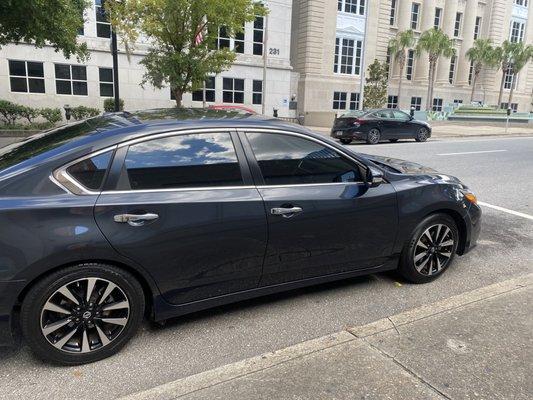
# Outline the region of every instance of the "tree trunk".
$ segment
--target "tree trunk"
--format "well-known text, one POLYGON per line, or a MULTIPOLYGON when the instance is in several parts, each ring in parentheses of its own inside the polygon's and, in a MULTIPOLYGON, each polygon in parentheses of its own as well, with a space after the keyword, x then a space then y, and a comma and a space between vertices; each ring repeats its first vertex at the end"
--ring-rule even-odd
POLYGON ((503 69, 502 67, 502 75, 500 87, 498 100, 497 105, 497 109, 501 108, 501 104, 503 95, 504 84, 505 80, 505 76, 507 68, 503 69))
POLYGON ((183 91, 181 89, 177 88, 175 90, 174 88, 174 93, 176 105, 177 108, 181 108, 182 106, 183 91))
POLYGON ((472 84, 471 95, 470 102, 472 103, 474 100, 475 88, 477 80, 479 73, 479 72, 474 71, 474 75, 472 79, 472 84))
POLYGON ((400 65, 400 73, 398 87, 398 95, 397 104, 397 108, 400 108, 401 100, 401 94, 403 77, 403 73, 404 65, 400 65))
POLYGON ((511 103, 513 98, 515 83, 517 76, 517 74, 513 74, 512 76, 510 93, 509 94, 508 104, 508 108, 511 108, 511 103))
POLYGON ((433 64, 430 62, 429 72, 428 79, 428 87, 426 103, 426 111, 430 111, 431 110, 432 98, 433 89, 434 73, 435 73, 433 64))

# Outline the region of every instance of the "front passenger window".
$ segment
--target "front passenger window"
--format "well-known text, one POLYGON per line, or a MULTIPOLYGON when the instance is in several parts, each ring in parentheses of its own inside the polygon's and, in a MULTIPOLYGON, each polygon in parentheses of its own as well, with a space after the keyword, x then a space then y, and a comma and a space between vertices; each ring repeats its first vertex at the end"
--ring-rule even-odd
POLYGON ((311 140, 290 135, 269 133, 247 133, 246 135, 251 146, 263 176, 266 185, 308 184, 346 182, 359 182, 363 180, 358 165, 330 148, 311 140))

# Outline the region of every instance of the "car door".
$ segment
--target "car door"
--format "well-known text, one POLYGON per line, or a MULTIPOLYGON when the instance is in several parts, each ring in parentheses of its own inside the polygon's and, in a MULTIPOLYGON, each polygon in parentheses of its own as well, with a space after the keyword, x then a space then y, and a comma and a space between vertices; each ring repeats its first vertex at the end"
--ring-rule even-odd
POLYGON ((259 191, 264 201, 268 219, 269 237, 261 285, 265 286, 358 269, 370 268, 386 262, 391 254, 396 234, 398 221, 396 195, 392 185, 386 183, 371 189, 363 182, 364 166, 332 146, 317 139, 293 133, 260 131, 255 130, 240 133, 259 191))
POLYGON ((262 198, 253 184, 240 144, 233 141, 235 133, 218 131, 210 132, 179 134, 166 134, 120 146, 112 166, 108 187, 100 196, 95 207, 95 218, 100 228, 114 248, 120 253, 141 265, 154 277, 165 299, 172 304, 181 304, 257 287, 261 273, 267 238, 267 224, 262 198))
POLYGON ((410 116, 405 113, 399 110, 394 110, 392 111, 397 128, 397 132, 398 138, 409 138, 413 137, 415 133, 412 125, 410 122, 410 116))
POLYGON ((396 121, 394 120, 392 112, 389 110, 378 110, 372 114, 376 119, 378 128, 380 129, 381 138, 385 139, 390 137, 391 135, 393 136, 395 131, 397 128, 396 121))

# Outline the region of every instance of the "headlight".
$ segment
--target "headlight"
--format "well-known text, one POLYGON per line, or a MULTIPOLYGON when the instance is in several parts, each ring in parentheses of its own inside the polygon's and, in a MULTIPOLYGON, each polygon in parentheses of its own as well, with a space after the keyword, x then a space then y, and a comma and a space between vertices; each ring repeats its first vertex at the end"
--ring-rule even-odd
POLYGON ((463 190, 462 192, 464 196, 464 198, 473 204, 477 204, 477 199, 476 195, 469 191, 467 191, 463 190))

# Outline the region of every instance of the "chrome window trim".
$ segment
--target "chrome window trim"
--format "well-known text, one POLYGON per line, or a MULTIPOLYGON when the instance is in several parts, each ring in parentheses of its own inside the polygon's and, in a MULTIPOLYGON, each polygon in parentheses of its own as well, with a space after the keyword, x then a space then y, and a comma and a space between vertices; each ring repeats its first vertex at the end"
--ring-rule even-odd
POLYGON ((310 140, 327 147, 342 155, 358 165, 366 169, 368 167, 357 159, 332 145, 317 138, 300 133, 281 129, 256 128, 220 127, 218 128, 208 128, 177 130, 150 135, 145 136, 120 143, 89 154, 74 160, 53 171, 49 178, 55 184, 62 189, 69 193, 77 195, 107 195, 137 193, 181 192, 215 190, 256 189, 268 189, 290 187, 337 186, 335 185, 360 184, 364 184, 365 181, 294 184, 272 185, 252 185, 230 186, 209 186, 184 188, 154 189, 130 190, 110 190, 94 191, 85 187, 71 176, 67 171, 70 166, 89 158, 127 146, 152 140, 179 135, 208 133, 239 132, 245 133, 249 132, 254 133, 275 133, 295 136, 310 140))
POLYGON ((88 189, 79 182, 66 171, 71 166, 76 164, 82 161, 117 149, 118 145, 114 145, 97 151, 76 159, 68 163, 53 171, 50 177, 51 181, 62 189, 76 195, 98 195, 102 192, 88 189))

